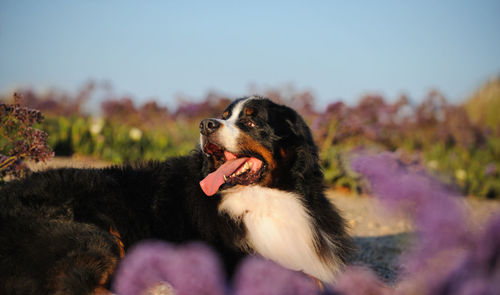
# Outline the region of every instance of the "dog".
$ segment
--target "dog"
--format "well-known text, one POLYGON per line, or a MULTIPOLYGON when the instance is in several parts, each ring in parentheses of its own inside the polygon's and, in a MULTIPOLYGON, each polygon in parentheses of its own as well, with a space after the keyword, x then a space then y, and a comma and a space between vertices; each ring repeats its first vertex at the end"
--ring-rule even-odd
POLYGON ((8 182, 0 191, 0 294, 90 294, 109 288, 112 276, 120 260, 132 245, 144 239, 159 239, 175 243, 196 240, 205 242, 216 250, 230 274, 244 254, 256 254, 276 262, 289 269, 300 271, 323 282, 331 283, 355 247, 351 238, 347 233, 344 219, 325 196, 323 175, 319 164, 318 151, 307 124, 293 109, 262 97, 254 96, 237 99, 228 106, 220 118, 205 119, 200 124, 200 146, 186 156, 170 158, 165 161, 96 169, 63 168, 34 173, 23 179, 8 182))

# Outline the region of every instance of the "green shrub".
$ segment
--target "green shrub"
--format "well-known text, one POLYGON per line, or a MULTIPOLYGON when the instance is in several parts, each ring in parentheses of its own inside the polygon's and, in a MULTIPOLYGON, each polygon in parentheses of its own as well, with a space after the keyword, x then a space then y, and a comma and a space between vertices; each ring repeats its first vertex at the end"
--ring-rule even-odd
POLYGON ((491 198, 496 197, 500 195, 500 179, 498 171, 500 167, 498 164, 500 139, 496 138, 489 138, 487 144, 482 147, 474 147, 468 148, 456 146, 447 148, 445 144, 439 142, 431 146, 424 150, 424 157, 429 169, 438 172, 442 179, 449 183, 454 183, 458 185, 464 193, 477 196, 491 198))
POLYGON ((132 127, 126 124, 121 124, 91 117, 73 116, 69 117, 50 117, 39 126, 49 133, 48 143, 53 147, 57 156, 66 156, 75 154, 92 156, 115 163, 131 162, 145 160, 163 160, 171 156, 185 154, 194 148, 198 139, 197 126, 187 126, 179 122, 171 121, 169 126, 148 130, 144 130, 138 127, 132 127))

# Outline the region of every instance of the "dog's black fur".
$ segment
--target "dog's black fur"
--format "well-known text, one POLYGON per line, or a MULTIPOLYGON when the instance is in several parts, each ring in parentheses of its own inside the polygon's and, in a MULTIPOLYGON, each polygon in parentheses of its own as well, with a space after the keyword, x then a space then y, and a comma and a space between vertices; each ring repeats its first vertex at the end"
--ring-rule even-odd
MULTIPOLYGON (((91 294, 100 286, 109 287, 109 279, 121 258, 122 244, 125 251, 136 242, 146 239, 160 239, 175 243, 193 240, 201 240, 211 245, 220 255, 230 272, 244 253, 238 246, 245 237, 246 231, 245 225, 218 211, 220 199, 219 193, 208 198, 201 189, 199 182, 215 169, 216 161, 199 147, 187 156, 172 158, 165 161, 100 169, 58 169, 35 173, 26 178, 7 183, 0 191, 0 294, 91 294)), ((353 248, 351 240, 345 232, 343 220, 324 196, 323 176, 318 163, 318 155, 308 127, 295 111, 265 99, 249 102, 254 113, 252 118, 257 126, 252 131, 244 121, 238 127, 271 153, 276 168, 271 171, 264 171, 260 179, 266 179, 265 186, 295 193, 303 197, 301 201, 314 218, 314 225, 330 236, 338 246, 338 257, 344 261, 353 248)), ((319 253, 326 249, 323 241, 316 241, 319 253)), ((249 150, 256 157, 263 158, 257 152, 249 150)), ((271 166, 266 160, 264 168, 271 166)), ((234 103, 227 108, 229 113, 234 103)))

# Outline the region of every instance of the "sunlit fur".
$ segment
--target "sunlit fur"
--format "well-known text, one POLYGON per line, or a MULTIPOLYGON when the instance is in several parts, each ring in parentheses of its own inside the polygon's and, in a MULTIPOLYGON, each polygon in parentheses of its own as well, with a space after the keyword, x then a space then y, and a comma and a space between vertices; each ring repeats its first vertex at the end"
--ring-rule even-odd
POLYGON ((328 239, 327 236, 316 237, 317 233, 314 228, 313 218, 304 206, 299 196, 293 193, 259 186, 255 185, 230 189, 229 191, 222 193, 223 197, 218 210, 227 213, 236 220, 241 220, 247 229, 246 244, 242 245, 246 250, 257 253, 290 269, 304 272, 325 282, 332 282, 336 274, 342 265, 341 259, 335 255, 337 249, 334 244, 330 245, 330 254, 326 257, 321 256, 316 247, 316 239, 328 239))

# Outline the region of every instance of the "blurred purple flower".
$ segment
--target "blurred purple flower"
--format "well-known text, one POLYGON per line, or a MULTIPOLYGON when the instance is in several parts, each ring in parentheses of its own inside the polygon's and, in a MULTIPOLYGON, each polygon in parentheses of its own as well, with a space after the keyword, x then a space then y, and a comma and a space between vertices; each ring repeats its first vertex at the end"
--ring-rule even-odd
POLYGON ((225 294, 224 277, 218 260, 211 250, 205 245, 198 243, 189 244, 177 247, 161 242, 144 242, 133 249, 121 263, 116 276, 113 286, 114 291, 122 295, 134 295, 143 293, 158 284, 166 282, 172 286, 178 295, 187 294, 225 294))
POLYGON ((292 271, 284 268, 270 261, 255 257, 248 257, 241 265, 235 278, 234 287, 234 294, 241 295, 251 295, 255 294, 266 295, 289 295, 316 294, 319 292, 319 288, 312 279, 299 272, 292 271))
POLYGON ((439 286, 432 292, 436 294, 499 294, 500 290, 500 214, 497 214, 488 224, 483 232, 477 236, 471 235, 471 240, 473 237, 473 244, 468 250, 463 260, 456 268, 452 270, 439 286))
POLYGON ((486 176, 493 176, 497 171, 495 163, 489 163, 485 168, 485 172, 486 176))
MULTIPOLYGON (((361 155, 354 159, 353 168, 365 176, 370 183, 373 193, 385 203, 389 208, 402 210, 411 215, 415 223, 419 242, 415 249, 423 253, 431 253, 440 249, 461 245, 467 241, 467 235, 464 211, 456 201, 456 196, 436 180, 432 178, 423 171, 418 172, 408 170, 406 166, 401 163, 393 153, 382 153, 375 156, 361 155)), ((412 271, 420 270, 422 260, 418 259, 411 266, 412 271)))
MULTIPOLYGON (((176 247, 163 242, 145 242, 135 247, 120 264, 113 283, 113 290, 120 295, 144 294, 158 287, 170 286, 176 294, 230 294, 225 284, 225 279, 218 260, 212 251, 208 247, 198 243, 194 243, 176 247)), ((232 293, 241 295, 260 294, 288 294, 317 294, 319 290, 318 286, 313 280, 302 273, 288 270, 270 261, 255 257, 250 257, 242 263, 235 277, 234 289, 232 293)))
POLYGON ((341 294, 346 295, 368 294, 373 295, 386 295, 393 294, 394 290, 382 283, 371 270, 363 267, 348 267, 339 277, 335 285, 335 291, 341 294))
POLYGON ((415 243, 407 254, 401 260, 405 271, 397 288, 399 294, 413 293, 432 294, 492 294, 500 288, 500 214, 488 225, 485 233, 480 237, 471 231, 464 212, 458 201, 456 195, 424 172, 412 171, 402 164, 393 153, 384 153, 373 156, 363 154, 356 157, 353 162, 353 168, 365 176, 370 183, 374 195, 380 198, 384 204, 393 209, 401 210, 409 215, 414 219, 416 232, 415 243))
POLYGON ((188 117, 191 117, 196 116, 205 109, 207 108, 206 103, 202 102, 196 103, 197 102, 188 103, 186 102, 179 106, 177 110, 176 115, 182 114, 188 117))

